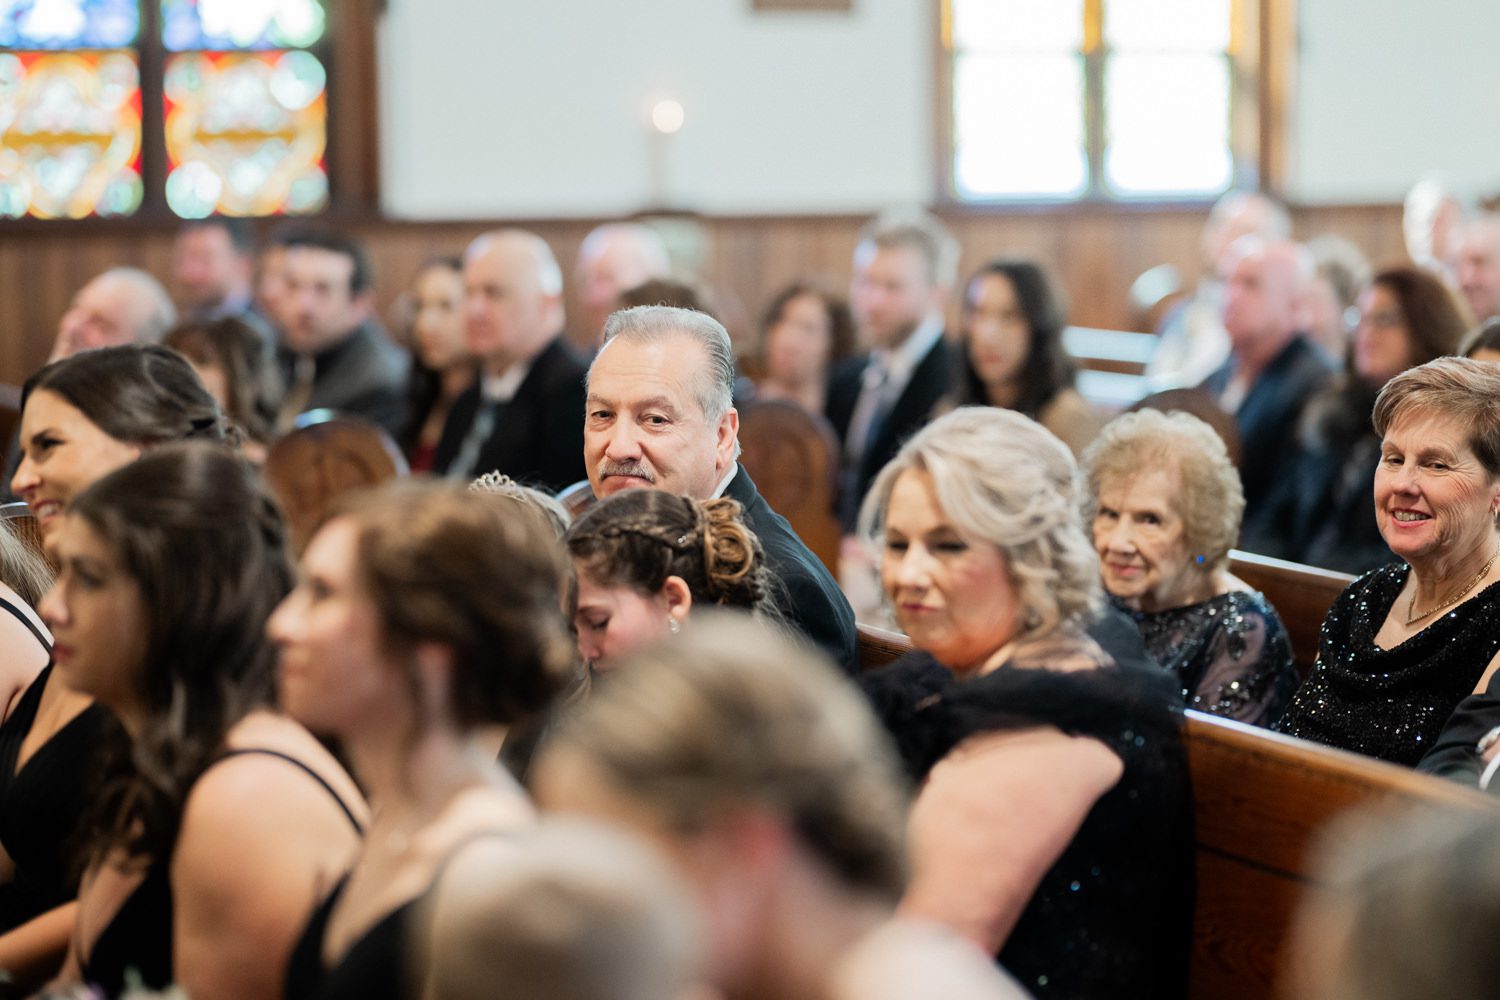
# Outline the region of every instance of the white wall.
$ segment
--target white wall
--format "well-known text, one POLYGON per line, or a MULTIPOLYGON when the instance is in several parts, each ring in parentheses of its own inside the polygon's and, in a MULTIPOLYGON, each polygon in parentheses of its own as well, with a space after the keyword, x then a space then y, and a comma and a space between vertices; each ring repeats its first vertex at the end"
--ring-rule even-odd
MULTIPOLYGON (((687 107, 687 125, 671 139, 667 169, 669 206, 717 213, 865 212, 885 205, 933 198, 932 71, 936 0, 855 0, 849 14, 755 13, 749 0, 390 0, 380 39, 383 201, 389 216, 419 219, 605 215, 655 207, 647 116, 654 99, 672 95, 687 107)), ((1299 0, 1301 48, 1290 117, 1289 189, 1294 201, 1309 203, 1392 202, 1425 171, 1443 169, 1484 195, 1500 194, 1500 0, 1299 0)))
POLYGON ((653 207, 652 139, 647 123, 651 103, 666 95, 683 102, 687 124, 671 139, 667 165, 669 206, 721 213, 863 212, 893 202, 929 200, 931 192, 931 48, 935 5, 925 0, 856 0, 850 13, 755 13, 749 0, 390 0, 380 39, 383 201, 389 216, 422 219, 612 214, 653 207))
POLYGON ((1500 194, 1500 4, 1492 0, 1300 0, 1300 49, 1289 185, 1296 200, 1311 202, 1399 202, 1407 188, 1426 171, 1440 170, 1473 187, 1481 195, 1500 194))

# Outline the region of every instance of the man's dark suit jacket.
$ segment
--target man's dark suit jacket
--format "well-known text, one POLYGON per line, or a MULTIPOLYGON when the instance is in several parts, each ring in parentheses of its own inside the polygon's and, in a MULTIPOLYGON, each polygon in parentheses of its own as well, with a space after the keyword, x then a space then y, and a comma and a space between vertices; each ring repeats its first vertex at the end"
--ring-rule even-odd
MULTIPOLYGON (((1280 476, 1285 474, 1297 452, 1297 427, 1306 401, 1331 378, 1332 372, 1323 354, 1301 335, 1296 335, 1270 363, 1252 386, 1235 416, 1242 443, 1241 479, 1246 503, 1244 519, 1250 521, 1280 476)), ((1222 394, 1233 372, 1233 358, 1200 385, 1217 398, 1222 394)))
MULTIPOLYGON (((913 370, 911 377, 885 419, 874 426, 852 481, 841 481, 839 511, 845 530, 851 530, 861 501, 878 472, 894 457, 903 443, 928 422, 935 406, 949 390, 952 382, 953 353, 945 335, 940 337, 913 370)), ((842 443, 847 439, 852 418, 862 387, 870 356, 864 355, 843 363, 831 374, 825 413, 842 443)))
MULTIPOLYGON (((1493 728, 1500 725, 1500 670, 1492 677, 1484 692, 1470 695, 1460 702, 1439 734, 1432 747, 1417 765, 1417 770, 1454 780, 1475 788, 1486 766, 1477 750, 1477 742, 1493 728)), ((1500 780, 1493 780, 1488 790, 1500 794, 1500 780)))
MULTIPOLYGON (((480 449, 474 474, 499 471, 522 483, 544 487, 554 492, 585 478, 583 435, 585 400, 584 382, 587 366, 559 335, 536 356, 512 399, 503 406, 493 430, 480 449)), ((481 386, 476 383, 455 400, 435 452, 434 471, 448 473, 476 417, 481 401, 481 386)))
MULTIPOLYGON (((312 391, 304 410, 325 408, 364 417, 378 423, 394 436, 401 434, 405 418, 409 356, 373 324, 368 322, 358 327, 347 337, 314 357, 315 373, 312 391)), ((294 385, 295 355, 281 347, 278 351, 278 366, 286 387, 294 385)))
POLYGON ((738 466, 735 475, 726 488, 724 496, 739 502, 744 509, 744 521, 759 539, 765 554, 768 568, 781 584, 780 592, 775 595, 775 602, 786 621, 802 632, 852 676, 859 672, 855 615, 843 592, 827 569, 794 532, 787 520, 769 507, 743 466, 738 466))

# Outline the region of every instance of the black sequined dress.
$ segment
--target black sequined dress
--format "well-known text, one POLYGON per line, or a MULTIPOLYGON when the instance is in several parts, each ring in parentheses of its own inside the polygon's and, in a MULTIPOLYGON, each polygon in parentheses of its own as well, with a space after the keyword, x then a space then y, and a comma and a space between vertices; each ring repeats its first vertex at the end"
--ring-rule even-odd
POLYGON ((1113 602, 1135 622, 1149 651, 1159 664, 1176 675, 1186 707, 1268 727, 1282 716, 1299 682, 1284 626, 1274 608, 1257 592, 1233 591, 1196 604, 1155 612, 1133 611, 1117 601, 1113 602))
POLYGON ((1461 700, 1472 693, 1485 668, 1500 649, 1500 582, 1437 617, 1419 633, 1390 649, 1379 648, 1374 640, 1406 581, 1410 567, 1397 562, 1359 577, 1333 604, 1321 631, 1318 663, 1304 685, 1299 689, 1278 728, 1284 733, 1409 766, 1415 765, 1434 743, 1446 720, 1461 700))
POLYGON ((980 677, 959 680, 925 653, 915 653, 863 678, 867 693, 893 735, 912 774, 919 779, 967 737, 981 732, 1049 726, 1098 739, 1120 758, 1125 768, 1119 782, 1096 802, 1071 842, 1044 877, 999 954, 999 961, 1033 996, 1062 998, 1183 997, 1185 990, 1193 899, 1190 790, 1180 731, 1180 698, 1174 679, 1154 665, 1131 662, 1065 672, 1045 669, 1045 650, 1040 658, 1017 659, 980 677))

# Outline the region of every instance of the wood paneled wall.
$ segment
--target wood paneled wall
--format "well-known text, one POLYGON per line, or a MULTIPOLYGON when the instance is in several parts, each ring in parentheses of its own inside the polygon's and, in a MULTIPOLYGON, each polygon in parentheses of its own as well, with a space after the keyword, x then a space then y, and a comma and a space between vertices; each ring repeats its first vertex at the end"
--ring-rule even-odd
MULTIPOLYGON (((1189 281, 1197 277, 1197 239, 1206 211, 1117 208, 949 215, 947 220, 964 248, 960 273, 967 274, 989 257, 1001 254, 1032 256, 1050 267, 1069 297, 1072 323, 1121 329, 1130 323, 1127 295, 1131 282, 1146 268, 1163 263, 1175 264, 1189 281)), ((18 382, 46 358, 58 319, 74 291, 95 274, 113 265, 138 265, 164 278, 170 273, 171 226, 81 226, 20 223, 0 227, 0 382, 18 382)), ((849 260, 863 218, 846 216, 811 217, 733 217, 704 219, 703 279, 724 297, 728 324, 747 330, 765 301, 782 286, 799 278, 814 277, 837 289, 847 284, 849 260)), ((380 307, 384 315, 426 258, 460 252, 470 238, 496 223, 421 223, 378 221, 349 226, 368 242, 375 266, 380 307)), ((1399 206, 1305 208, 1295 212, 1297 236, 1307 238, 1331 232, 1348 237, 1377 263, 1402 258, 1399 206)), ((581 240, 597 220, 531 220, 521 223, 548 239, 564 268, 570 270, 581 240)))

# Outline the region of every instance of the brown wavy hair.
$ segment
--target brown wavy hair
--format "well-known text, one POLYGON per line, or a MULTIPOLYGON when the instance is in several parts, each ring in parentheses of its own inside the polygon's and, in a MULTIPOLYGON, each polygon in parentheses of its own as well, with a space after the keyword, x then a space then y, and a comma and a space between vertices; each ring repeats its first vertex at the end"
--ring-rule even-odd
POLYGON ((161 858, 169 855, 191 786, 222 750, 226 734, 245 714, 274 702, 276 651, 264 633, 269 614, 290 589, 292 573, 281 516, 251 468, 228 448, 204 443, 166 445, 98 480, 72 503, 68 512, 89 524, 117 557, 123 570, 138 585, 146 613, 146 646, 136 684, 150 718, 133 739, 117 723, 106 727, 106 764, 102 767, 100 793, 95 798, 90 857, 98 858, 117 847, 137 856, 161 858))
POLYGON ((333 508, 328 520, 349 518, 357 529, 358 574, 378 613, 384 645, 399 656, 422 642, 436 641, 453 651, 451 707, 460 728, 517 722, 542 710, 577 676, 575 652, 560 607, 561 557, 551 536, 543 537, 491 498, 458 484, 427 480, 394 480, 379 487, 345 495, 333 508))
POLYGON ((771 578, 760 541, 742 520, 742 507, 737 501, 725 498, 698 500, 655 490, 627 490, 601 502, 578 519, 563 539, 572 558, 605 586, 625 586, 647 595, 659 593, 671 575, 686 582, 695 603, 770 613, 771 578))

